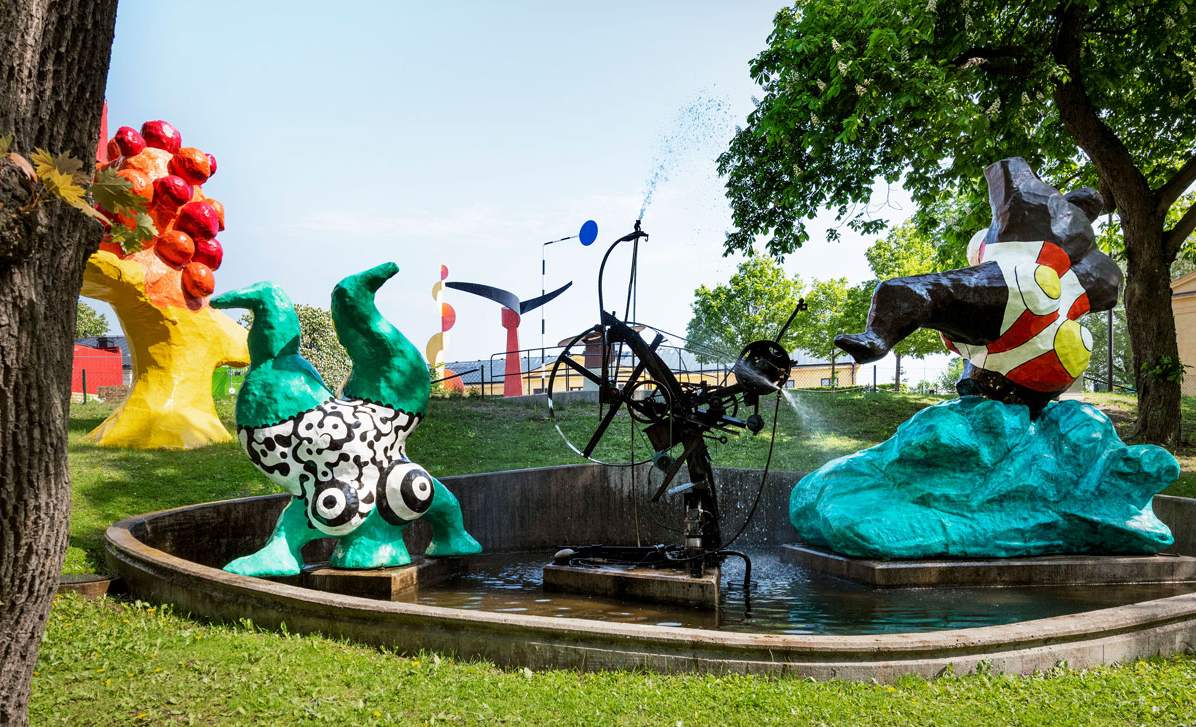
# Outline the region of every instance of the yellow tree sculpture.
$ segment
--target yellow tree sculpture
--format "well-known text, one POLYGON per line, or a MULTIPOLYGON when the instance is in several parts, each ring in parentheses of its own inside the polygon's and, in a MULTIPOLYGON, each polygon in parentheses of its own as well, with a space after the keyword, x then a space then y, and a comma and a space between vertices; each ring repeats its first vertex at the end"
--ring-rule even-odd
POLYGON ((246 330, 206 302, 214 290, 213 271, 219 268, 223 253, 215 235, 224 228, 224 208, 218 201, 204 197, 201 186, 216 170, 215 158, 193 147, 182 147, 179 131, 164 121, 150 121, 139 131, 122 126, 108 145, 109 166, 132 184, 133 191, 148 201, 148 218, 123 221, 131 226, 152 224, 156 235, 143 249, 130 251, 108 238, 87 263, 81 294, 111 303, 128 341, 133 367, 132 388, 127 398, 88 437, 99 445, 136 448, 190 448, 231 439, 215 411, 211 390, 212 373, 218 365, 246 366, 249 361, 246 330))

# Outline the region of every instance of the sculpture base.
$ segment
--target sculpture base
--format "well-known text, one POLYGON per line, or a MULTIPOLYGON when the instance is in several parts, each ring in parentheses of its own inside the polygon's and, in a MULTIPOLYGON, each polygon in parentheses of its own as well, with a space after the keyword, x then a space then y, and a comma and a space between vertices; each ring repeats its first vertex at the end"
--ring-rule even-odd
POLYGON ((543 583, 545 590, 578 593, 618 599, 674 604, 713 610, 718 607, 721 570, 717 567, 707 567, 703 576, 695 578, 681 571, 644 568, 631 569, 583 567, 564 565, 546 565, 543 571, 543 583))
POLYGON ((888 561, 849 557, 803 545, 787 544, 782 548, 782 561, 823 574, 882 588, 964 587, 997 587, 1053 585, 1092 585, 1181 582, 1196 582, 1196 557, 1165 554, 1151 555, 1065 555, 980 559, 933 559, 888 561))
POLYGON ((356 596, 380 600, 396 600, 423 587, 432 586, 468 571, 468 559, 459 557, 426 558, 417 556, 409 565, 397 567, 366 570, 336 569, 323 562, 306 566, 298 576, 275 577, 270 580, 311 589, 351 596, 356 596))

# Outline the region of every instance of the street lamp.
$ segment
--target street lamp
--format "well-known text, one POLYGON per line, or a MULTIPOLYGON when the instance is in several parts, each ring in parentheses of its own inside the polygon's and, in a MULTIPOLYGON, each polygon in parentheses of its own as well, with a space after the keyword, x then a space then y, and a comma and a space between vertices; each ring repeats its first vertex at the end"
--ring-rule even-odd
MULTIPOLYGON (((570 236, 542 243, 541 290, 541 295, 545 295, 546 269, 546 259, 545 254, 547 246, 572 239, 578 238, 583 246, 588 246, 596 240, 598 230, 596 222, 588 219, 582 226, 578 235, 570 236)), ((546 350, 545 338, 546 332, 545 310, 541 307, 541 361, 540 365, 541 377, 541 390, 546 387, 545 381, 544 362, 546 350)))

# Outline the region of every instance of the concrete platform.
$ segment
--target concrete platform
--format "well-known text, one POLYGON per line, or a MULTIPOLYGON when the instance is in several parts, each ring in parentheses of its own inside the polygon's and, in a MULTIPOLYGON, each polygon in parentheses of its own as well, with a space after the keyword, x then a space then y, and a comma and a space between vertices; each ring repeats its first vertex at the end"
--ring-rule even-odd
POLYGON ((882 588, 966 587, 996 587, 1042 585, 1092 585, 1185 582, 1196 582, 1196 556, 1166 554, 1138 556, 1067 555, 993 559, 951 559, 888 561, 847 557, 805 545, 785 544, 782 551, 782 561, 824 574, 882 588))
POLYGON ((309 565, 297 576, 278 577, 269 579, 278 582, 331 593, 375 599, 393 601, 405 594, 439 583, 452 577, 468 571, 468 558, 425 558, 421 556, 406 566, 368 570, 352 570, 333 568, 326 563, 309 565))
POLYGON ((628 569, 567 566, 549 564, 543 569, 543 583, 545 590, 578 593, 619 599, 674 604, 713 610, 718 607, 721 569, 709 567, 701 578, 695 578, 679 571, 644 568, 628 569))

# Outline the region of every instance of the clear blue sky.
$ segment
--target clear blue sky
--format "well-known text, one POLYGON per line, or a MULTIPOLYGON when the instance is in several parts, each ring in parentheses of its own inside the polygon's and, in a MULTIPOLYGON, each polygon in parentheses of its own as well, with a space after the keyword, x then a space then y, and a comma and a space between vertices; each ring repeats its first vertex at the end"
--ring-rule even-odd
MULTIPOLYGON (((573 240, 547 250, 549 290, 572 279, 574 287, 546 309, 550 345, 597 322, 596 267, 608 242, 630 230, 654 175, 664 167, 642 225, 652 236, 641 255, 639 317, 667 330, 684 330, 694 287, 727 279, 739 259, 721 257, 723 234, 732 223, 713 161, 753 106, 748 63, 764 46, 779 2, 433 3, 171 2, 121 1, 108 83, 109 129, 163 118, 179 127, 185 143, 216 155, 220 169, 204 190, 227 206, 224 265, 217 273, 217 292, 268 279, 281 283, 296 301, 327 307, 331 289, 341 277, 390 259, 402 270, 380 293, 380 307, 421 349, 440 324, 430 290, 443 263, 453 280, 489 283, 528 298, 540 293, 540 242, 573 234, 591 217, 599 224, 599 243, 585 249, 573 240)), ((458 316, 448 353, 450 360, 487 356, 505 347, 497 304, 450 291, 458 316)), ((812 242, 785 262, 806 279, 846 276, 854 282, 868 277, 861 239, 827 245, 816 228, 812 242)), ((539 314, 530 314, 520 330, 523 346, 539 345, 539 314)), ((896 220, 912 211, 900 190, 894 190, 896 220)))

